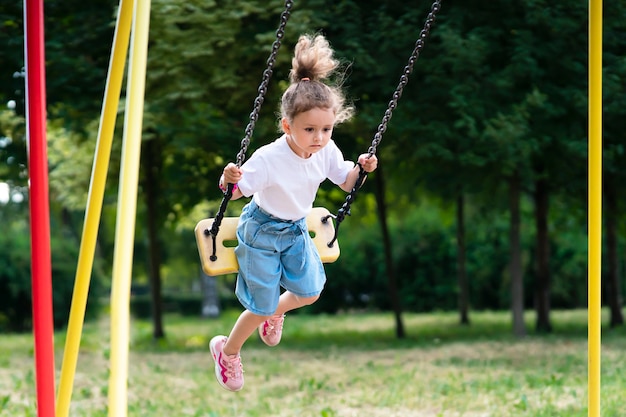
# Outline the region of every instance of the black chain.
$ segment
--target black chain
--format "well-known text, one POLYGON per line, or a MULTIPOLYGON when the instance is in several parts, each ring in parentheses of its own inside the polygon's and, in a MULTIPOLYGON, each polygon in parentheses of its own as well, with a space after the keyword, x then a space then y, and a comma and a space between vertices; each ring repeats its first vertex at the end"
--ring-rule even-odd
MULTIPOLYGON (((435 0, 432 5, 431 10, 427 17, 423 28, 415 44, 414 49, 402 74, 398 86, 394 92, 371 144, 368 151, 370 157, 376 154, 377 149, 382 139, 384 133, 401 96, 404 88, 408 83, 409 77, 418 58, 424 46, 426 40, 435 21, 437 13, 441 10, 441 0, 435 0)), ((358 192, 366 178, 367 172, 360 166, 359 174, 355 185, 347 196, 345 201, 335 216, 328 215, 321 220, 326 222, 329 217, 334 217, 336 221, 335 233, 333 239, 328 243, 328 247, 332 247, 337 238, 340 224, 344 220, 346 215, 350 215, 350 208, 355 199, 358 192)))
POLYGON ((236 159, 237 166, 241 167, 245 159, 246 153, 260 110, 265 98, 268 84, 272 75, 278 51, 285 33, 285 27, 290 16, 293 0, 287 0, 285 3, 285 8, 280 17, 280 23, 276 33, 276 38, 272 46, 272 50, 267 61, 267 67, 264 71, 262 81, 258 89, 258 95, 254 102, 254 107, 249 117, 250 120, 245 130, 245 135, 241 142, 241 148, 236 159))
MULTIPOLYGON (((279 26, 276 32, 276 38, 272 45, 272 49, 267 62, 267 66, 263 73, 262 81, 258 88, 258 95, 255 100, 253 109, 249 116, 249 122, 246 127, 243 138, 241 142, 241 148, 236 157, 236 165, 241 168, 246 156, 246 152, 250 142, 259 113, 267 92, 267 87, 272 75, 278 52, 285 34, 285 28, 291 13, 291 9, 293 4, 293 0, 286 0, 283 12, 281 13, 279 26)), ((205 236, 212 236, 213 242, 213 252, 210 258, 213 262, 217 259, 216 252, 216 238, 226 210, 227 205, 232 196, 234 184, 227 184, 227 188, 211 228, 204 231, 205 236)))

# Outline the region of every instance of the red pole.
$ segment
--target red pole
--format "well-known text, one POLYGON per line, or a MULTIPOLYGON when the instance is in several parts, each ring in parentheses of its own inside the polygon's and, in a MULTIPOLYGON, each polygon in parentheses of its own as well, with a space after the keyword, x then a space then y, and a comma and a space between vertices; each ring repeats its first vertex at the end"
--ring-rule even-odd
POLYGON ((29 167, 29 198, 31 222, 31 270, 36 376, 37 400, 38 417, 54 417, 55 409, 55 381, 51 264, 47 153, 44 37, 43 0, 25 0, 24 7, 25 42, 26 96, 26 111, 29 167))

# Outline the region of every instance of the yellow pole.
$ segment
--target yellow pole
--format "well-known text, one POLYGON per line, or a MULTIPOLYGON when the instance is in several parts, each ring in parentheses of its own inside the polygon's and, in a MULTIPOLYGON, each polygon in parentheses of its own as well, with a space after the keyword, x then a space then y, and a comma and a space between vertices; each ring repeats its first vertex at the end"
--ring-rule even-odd
POLYGON ((590 0, 589 9, 589 144, 589 185, 588 254, 589 258, 588 287, 588 417, 600 417, 601 344, 601 242, 602 210, 602 23, 602 0, 590 0))
POLYGON ((118 15, 102 110, 95 155, 89 191, 74 288, 60 379, 59 390, 57 396, 56 417, 65 417, 69 415, 71 397, 87 301, 99 224, 113 136, 130 34, 133 0, 120 0, 118 15))
POLYGON ((134 7, 126 106, 118 201, 118 208, 113 266, 113 275, 111 295, 111 344, 108 416, 113 417, 125 417, 127 413, 127 389, 130 324, 130 313, 129 309, 133 250, 141 143, 148 40, 150 11, 150 0, 137 0, 134 7))

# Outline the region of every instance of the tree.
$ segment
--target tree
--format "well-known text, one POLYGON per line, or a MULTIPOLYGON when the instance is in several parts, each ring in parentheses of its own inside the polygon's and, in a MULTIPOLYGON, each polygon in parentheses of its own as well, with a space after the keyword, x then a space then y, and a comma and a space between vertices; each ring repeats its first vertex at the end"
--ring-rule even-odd
POLYGON ((383 171, 383 167, 379 167, 375 177, 376 189, 375 193, 380 222, 381 232, 383 239, 383 246, 385 262, 385 268, 388 281, 388 288, 389 298, 394 315, 396 328, 396 338, 403 339, 406 335, 402 318, 402 307, 400 299, 398 282, 394 266, 392 252, 392 242, 388 228, 387 220, 387 203, 385 200, 385 188, 383 171))
MULTIPOLYGON (((104 88, 104 84, 113 30, 114 12, 117 2, 113 0, 98 0, 83 2, 75 0, 61 1, 46 1, 45 17, 46 95, 49 118, 63 117, 67 126, 80 131, 85 123, 96 117, 100 109, 104 88)), ((21 87, 16 87, 16 81, 12 76, 13 72, 20 71, 24 66, 24 49, 23 2, 4 2, 0 9, 0 42, 8 47, 0 51, 0 60, 4 73, 0 75, 0 97, 6 100, 15 98, 15 89, 23 91, 21 87)))
POLYGON ((612 2, 605 5, 605 13, 604 28, 605 34, 603 59, 604 63, 603 85, 604 91, 603 136, 604 206, 607 258, 608 277, 605 287, 605 297, 610 309, 610 325, 614 327, 624 325, 624 319, 622 311, 623 301, 623 274, 619 267, 620 251, 619 239, 622 226, 619 221, 620 213, 624 208, 622 203, 624 190, 624 173, 622 168, 624 164, 625 154, 623 135, 623 110, 626 106, 626 82, 622 75, 626 69, 626 42, 620 34, 626 30, 623 19, 619 18, 626 12, 626 5, 622 2, 612 2))
MULTIPOLYGON (((524 120, 509 115, 506 109, 512 99, 503 97, 495 86, 508 80, 498 80, 498 72, 503 64, 497 61, 500 55, 493 50, 500 46, 492 41, 499 36, 498 28, 490 27, 491 19, 500 12, 492 5, 476 2, 443 9, 441 19, 434 31, 433 42, 427 52, 428 65, 419 68, 418 73, 423 79, 416 93, 424 104, 413 112, 420 117, 413 134, 406 134, 407 138, 420 137, 415 154, 408 163, 420 167, 419 179, 426 182, 431 191, 456 202, 457 244, 458 305, 461 323, 469 323, 467 294, 469 283, 465 275, 465 195, 481 195, 494 209, 493 197, 503 180, 515 172, 518 159, 524 158, 508 146, 515 148, 519 127, 524 128, 524 120), (485 172, 501 171, 502 175, 486 176, 485 172)), ((512 294, 514 310, 513 317, 517 333, 523 333, 523 293, 519 291, 512 294)), ((521 273, 512 270, 513 289, 521 289, 521 273)), ((519 230, 519 225, 511 224, 512 230, 519 230)), ((511 248, 520 247, 512 242, 511 248)), ((514 251, 514 257, 521 258, 514 251)))
POLYGON ((469 298, 469 289, 468 278, 466 268, 466 255, 465 232, 465 201, 462 191, 457 195, 456 214, 456 220, 457 230, 456 234, 457 246, 457 279, 459 291, 458 300, 458 306, 460 317, 460 323, 466 325, 470 325, 469 312, 470 303, 469 298))

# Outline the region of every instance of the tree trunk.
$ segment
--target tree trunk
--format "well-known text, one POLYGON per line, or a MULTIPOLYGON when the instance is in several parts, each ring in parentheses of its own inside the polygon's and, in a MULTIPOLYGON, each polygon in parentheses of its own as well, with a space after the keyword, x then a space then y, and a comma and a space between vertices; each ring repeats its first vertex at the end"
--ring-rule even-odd
POLYGON ((549 265, 550 257, 550 253, 548 223, 548 212, 549 194, 547 181, 540 177, 535 183, 534 201, 535 205, 536 241, 536 279, 535 294, 537 319, 536 324, 536 331, 540 333, 548 333, 552 331, 550 320, 550 269, 549 265))
POLYGON ((457 226, 456 230, 457 244, 457 265, 458 297, 458 305, 460 316, 460 324, 465 325, 470 325, 469 314, 469 288, 466 270, 466 255, 465 234, 464 211, 464 196, 462 190, 459 190, 456 203, 456 222, 457 226))
POLYGON ((161 292, 162 291, 160 271, 161 249, 158 230, 159 225, 158 218, 158 186, 160 179, 160 170, 161 164, 160 155, 158 148, 157 139, 153 139, 145 141, 145 161, 145 181, 143 185, 147 211, 147 223, 149 263, 149 273, 152 305, 153 337, 155 340, 164 338, 165 334, 163 324, 163 306, 161 292))
POLYGON ((382 167, 379 166, 375 176, 374 174, 376 188, 375 195, 377 203, 379 221, 382 232, 386 272, 388 280, 388 288, 391 305, 395 316, 396 332, 397 338, 401 339, 406 336, 402 318, 402 310, 399 295, 397 281, 393 264, 391 245, 391 240, 386 219, 387 219, 387 211, 385 199, 385 186, 382 167))
POLYGON ((606 224, 607 246, 608 268, 608 280, 606 286, 606 296, 610 309, 610 326, 614 327, 625 324, 622 312, 622 303, 620 279, 618 251, 618 212, 616 192, 612 182, 607 178, 604 191, 606 207, 606 224))
POLYGON ((521 186, 520 181, 519 174, 515 173, 509 180, 509 199, 510 221, 509 239, 510 253, 510 262, 509 267, 511 283, 511 306, 513 325, 513 332, 515 336, 522 337, 526 335, 524 319, 524 295, 523 274, 521 258, 521 247, 520 226, 521 222, 520 205, 521 186))

